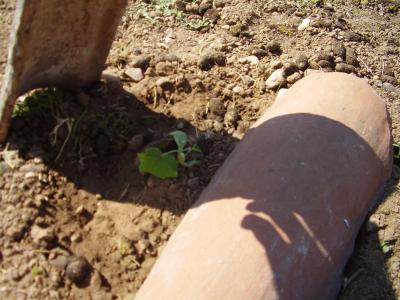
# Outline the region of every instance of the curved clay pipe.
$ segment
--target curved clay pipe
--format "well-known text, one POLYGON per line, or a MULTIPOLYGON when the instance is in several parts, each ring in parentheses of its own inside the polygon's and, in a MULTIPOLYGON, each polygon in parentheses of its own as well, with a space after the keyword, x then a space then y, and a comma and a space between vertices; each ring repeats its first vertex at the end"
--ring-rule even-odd
POLYGON ((228 158, 174 233, 137 295, 136 300, 211 300, 215 299, 244 300, 275 299, 285 300, 304 299, 311 300, 334 299, 340 288, 342 271, 353 250, 355 239, 359 229, 370 208, 374 205, 391 170, 391 139, 389 122, 383 101, 375 93, 366 82, 350 75, 335 73, 325 74, 321 73, 306 78, 297 83, 270 108, 247 134, 228 158))

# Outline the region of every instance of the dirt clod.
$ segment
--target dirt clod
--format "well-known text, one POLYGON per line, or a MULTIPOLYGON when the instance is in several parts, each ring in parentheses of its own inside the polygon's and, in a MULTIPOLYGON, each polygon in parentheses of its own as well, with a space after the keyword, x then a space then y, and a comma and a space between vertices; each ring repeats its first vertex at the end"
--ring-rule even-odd
POLYGON ((66 267, 66 275, 68 279, 69 279, 76 284, 82 284, 89 274, 91 270, 91 267, 87 261, 84 257, 78 256, 80 257, 72 257, 69 261, 66 267))

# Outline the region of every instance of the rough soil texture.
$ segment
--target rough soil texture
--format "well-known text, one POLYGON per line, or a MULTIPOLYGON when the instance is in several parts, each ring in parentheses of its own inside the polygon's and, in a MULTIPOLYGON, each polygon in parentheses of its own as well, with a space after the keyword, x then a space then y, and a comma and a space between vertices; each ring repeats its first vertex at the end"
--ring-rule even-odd
MULTIPOLYGON (((394 142, 400 143, 400 41, 399 1, 337 1, 330 3, 271 1, 205 1, 188 5, 181 0, 167 7, 164 0, 153 6, 146 1, 131 1, 114 42, 103 80, 83 90, 75 91, 47 91, 23 99, 31 105, 28 112, 20 109, 14 118, 9 139, 0 149, 0 299, 132 299, 170 236, 183 216, 227 156, 249 127, 273 102, 279 89, 288 87, 309 72, 349 71, 368 81, 386 101, 392 120, 394 142), (200 145, 204 153, 195 157, 202 163, 190 169, 181 169, 177 180, 160 180, 138 172, 137 154, 150 144, 166 151, 175 145, 166 135, 176 129, 185 131, 192 142, 200 145), (297 28, 308 17, 312 23, 302 31, 297 28), (202 15, 212 21, 208 24, 201 21, 202 15), (184 24, 194 27, 206 26, 195 31, 184 24)), ((343 275, 343 287, 338 299, 397 299, 400 295, 400 217, 399 167, 395 166, 380 203, 365 223, 358 238, 355 251, 343 275)), ((0 1, 0 39, 5 42, 8 33, 14 1, 0 1)), ((0 79, 3 74, 7 43, 0 43, 0 79)))

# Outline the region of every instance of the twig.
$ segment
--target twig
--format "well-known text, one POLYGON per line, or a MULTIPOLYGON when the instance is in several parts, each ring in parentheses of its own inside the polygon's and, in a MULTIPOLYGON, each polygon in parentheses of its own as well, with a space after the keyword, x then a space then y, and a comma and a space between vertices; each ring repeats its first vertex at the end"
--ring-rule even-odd
POLYGON ((244 85, 246 85, 246 83, 244 79, 243 75, 236 71, 235 72, 238 76, 239 74, 239 76, 241 79, 244 85))
POLYGON ((119 198, 120 201, 123 200, 123 199, 127 194, 130 187, 130 184, 127 184, 127 185, 123 191, 122 192, 119 198))
POLYGON ((346 278, 344 279, 343 290, 344 290, 349 286, 351 282, 355 280, 364 270, 365 269, 360 269, 358 270, 351 275, 347 280, 346 278))
POLYGON ((157 105, 157 89, 158 88, 154 87, 154 99, 152 100, 154 100, 153 104, 153 108, 155 109, 157 105))
POLYGON ((364 61, 360 58, 359 59, 360 61, 364 66, 367 70, 368 71, 372 74, 373 72, 372 71, 364 61))

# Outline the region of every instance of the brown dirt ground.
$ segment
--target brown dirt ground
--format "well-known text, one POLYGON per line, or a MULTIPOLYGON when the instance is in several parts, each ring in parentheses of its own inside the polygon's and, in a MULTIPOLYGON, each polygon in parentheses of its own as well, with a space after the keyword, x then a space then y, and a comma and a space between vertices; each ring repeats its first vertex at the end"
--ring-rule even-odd
MULTIPOLYGON (((333 59, 339 64, 338 55, 328 58, 324 67, 321 62, 335 41, 343 41, 344 45, 356 58, 354 74, 367 80, 385 98, 392 120, 394 142, 400 143, 400 64, 400 19, 397 1, 334 1, 332 5, 281 1, 213 1, 217 8, 206 13, 209 18, 217 17, 215 23, 200 30, 189 29, 163 6, 152 6, 140 1, 131 1, 114 42, 107 64, 107 74, 101 82, 80 91, 49 91, 35 94, 35 101, 44 106, 33 106, 32 112, 14 117, 9 138, 0 148, 0 299, 131 299, 147 275, 159 253, 187 210, 249 127, 275 99, 276 91, 266 90, 264 82, 278 61, 285 65, 304 53, 309 59, 311 67, 333 72, 333 59), (181 169, 178 179, 159 180, 151 176, 143 176, 138 172, 136 154, 149 145, 156 145, 165 150, 170 149, 172 141, 165 136, 174 129, 180 129, 202 147, 201 164, 191 169, 181 169), (143 80, 134 83, 123 73, 134 64, 140 54, 151 58, 143 80), (212 51, 221 53, 227 64, 204 71, 197 66, 198 58, 212 51), (260 58, 257 64, 241 63, 240 59, 252 54, 257 49, 260 58), (278 41, 283 52, 274 54, 267 51, 269 41, 278 41), (297 27, 306 16, 316 23, 303 31, 298 31, 297 27), (161 85, 156 81, 161 77, 168 77, 167 82, 161 85), (53 110, 45 104, 55 100, 53 110)), ((371 214, 360 232, 354 253, 343 275, 343 287, 338 299, 398 299, 400 295, 400 209, 399 168, 395 166, 393 174, 379 205, 371 214)), ((14 1, 0 1, 0 38, 3 42, 8 35, 14 1)), ((3 74, 7 43, 0 43, 0 80, 3 74)), ((199 14, 187 13, 187 21, 194 22, 200 18, 199 14)))

